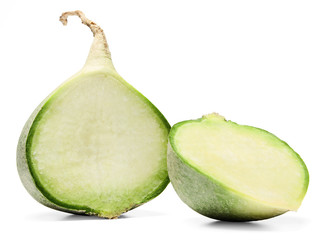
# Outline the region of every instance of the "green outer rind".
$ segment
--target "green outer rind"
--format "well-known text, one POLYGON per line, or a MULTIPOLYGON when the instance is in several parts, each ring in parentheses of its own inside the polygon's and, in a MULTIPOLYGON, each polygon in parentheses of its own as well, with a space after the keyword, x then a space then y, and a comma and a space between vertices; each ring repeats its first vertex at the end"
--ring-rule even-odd
MULTIPOLYGON (((93 74, 93 72, 86 73, 81 71, 66 81, 48 96, 34 111, 27 121, 23 129, 18 142, 17 151, 17 165, 18 173, 23 184, 26 189, 33 198, 42 204, 50 208, 70 213, 90 215, 96 215, 100 217, 111 218, 116 218, 122 214, 143 204, 156 197, 165 189, 169 182, 168 175, 156 189, 149 194, 139 203, 135 204, 122 212, 116 212, 115 214, 107 216, 101 214, 93 209, 83 206, 78 206, 64 203, 53 196, 43 187, 34 171, 29 151, 33 134, 37 125, 38 119, 40 119, 42 114, 46 108, 46 104, 50 102, 55 96, 59 92, 60 88, 68 84, 75 79, 81 74, 93 74)), ((158 117, 160 121, 160 125, 165 127, 168 133, 171 127, 166 119, 158 109, 144 96, 123 79, 115 72, 105 72, 108 74, 131 90, 145 102, 146 102, 158 117)), ((104 73, 103 71, 98 73, 104 73)), ((165 160, 166 162, 166 155, 165 160)))
MULTIPOLYGON (((267 204, 259 202, 252 198, 229 187, 204 173, 196 167, 191 165, 188 161, 177 152, 174 142, 174 138, 177 128, 186 123, 199 122, 205 120, 202 118, 195 120, 190 120, 177 123, 172 128, 169 135, 167 163, 168 169, 168 174, 172 185, 182 201, 194 210, 203 215, 211 218, 226 221, 250 221, 268 219, 283 214, 289 210, 274 208, 267 204)), ((309 175, 305 164, 296 152, 306 174, 304 186, 304 196, 307 190, 309 179, 309 175)), ((257 128, 257 129, 265 132, 274 135, 262 129, 257 128)), ((282 141, 285 144, 289 147, 288 144, 282 141)), ((230 121, 231 123, 236 124, 236 123, 230 121)), ((243 126, 247 127, 251 126, 243 126)))

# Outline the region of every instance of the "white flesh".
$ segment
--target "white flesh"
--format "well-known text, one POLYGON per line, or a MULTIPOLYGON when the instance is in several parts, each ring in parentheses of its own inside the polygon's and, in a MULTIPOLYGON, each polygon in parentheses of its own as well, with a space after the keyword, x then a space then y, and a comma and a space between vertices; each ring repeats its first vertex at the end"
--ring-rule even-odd
POLYGON ((199 169, 203 172, 232 189, 268 205, 287 210, 295 210, 299 207, 304 195, 308 181, 306 171, 298 155, 286 144, 273 135, 265 131, 253 127, 241 126, 233 123, 222 121, 218 121, 215 125, 213 121, 205 120, 201 122, 187 123, 179 127, 176 133, 175 142, 177 150, 191 164, 199 169))
POLYGON ((142 202, 145 197, 158 188, 161 183, 167 177, 166 164, 166 148, 168 131, 147 101, 140 97, 136 91, 123 82, 103 73, 92 73, 67 82, 53 95, 45 106, 42 116, 37 124, 35 134, 32 139, 31 154, 32 165, 41 184, 51 195, 60 201, 73 205, 85 205, 90 208, 113 215, 113 211, 118 212, 142 202))

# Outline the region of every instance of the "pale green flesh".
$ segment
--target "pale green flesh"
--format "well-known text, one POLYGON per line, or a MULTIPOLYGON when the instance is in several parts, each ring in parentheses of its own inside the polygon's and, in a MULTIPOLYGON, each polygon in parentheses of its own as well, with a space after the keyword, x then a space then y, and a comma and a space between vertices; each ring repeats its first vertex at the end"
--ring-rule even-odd
POLYGON ((113 217, 142 203, 148 195, 154 192, 167 178, 166 156, 168 129, 156 113, 149 102, 144 100, 137 92, 124 82, 104 73, 97 73, 93 72, 69 81, 56 91, 42 109, 41 116, 37 118, 33 128, 33 135, 30 141, 29 159, 33 172, 40 184, 53 198, 69 206, 85 206, 102 216, 113 217))
POLYGON ((307 189, 308 179, 308 173, 304 164, 300 158, 287 144, 271 134, 263 130, 247 126, 241 126, 234 123, 225 121, 221 119, 204 119, 200 121, 188 121, 178 126, 172 136, 172 145, 177 154, 190 165, 219 182, 219 183, 244 197, 252 199, 267 206, 271 206, 278 209, 295 210, 299 207, 307 189))

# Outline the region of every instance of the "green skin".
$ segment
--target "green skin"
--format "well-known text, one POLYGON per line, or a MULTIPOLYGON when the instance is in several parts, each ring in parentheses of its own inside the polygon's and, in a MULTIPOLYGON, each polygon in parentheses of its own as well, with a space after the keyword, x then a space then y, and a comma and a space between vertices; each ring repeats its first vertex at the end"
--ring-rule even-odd
MULTIPOLYGON (((37 124, 46 110, 55 99, 61 89, 70 83, 80 75, 95 75, 104 73, 127 87, 153 110, 156 119, 165 130, 169 133, 170 126, 166 119, 154 105, 145 97, 122 78, 115 70, 112 64, 110 55, 103 31, 98 26, 88 19, 79 11, 67 13, 66 16, 73 15, 77 15, 81 18, 83 22, 89 25, 95 36, 87 61, 85 65, 80 72, 75 75, 65 82, 42 102, 34 111, 26 123, 23 129, 18 143, 17 152, 17 167, 19 175, 24 186, 33 198, 45 206, 58 210, 75 214, 96 215, 100 217, 111 218, 116 218, 123 213, 135 208, 156 197, 165 189, 169 182, 169 180, 166 169, 162 170, 164 178, 157 187, 139 202, 134 203, 123 210, 112 212, 107 215, 86 206, 79 206, 68 204, 59 200, 47 191, 38 178, 33 166, 31 154, 30 152, 34 133, 37 131, 37 124)), ((166 163, 166 154, 164 160, 166 163)))
MULTIPOLYGON (((271 206, 261 203, 242 193, 238 192, 204 173, 199 169, 193 166, 177 152, 174 142, 174 138, 177 128, 184 124, 192 122, 199 122, 203 118, 195 120, 191 120, 178 123, 173 126, 170 132, 169 138, 167 163, 168 167, 168 173, 172 184, 176 192, 183 202, 187 204, 190 208, 203 215, 215 219, 226 221, 251 221, 271 218, 283 214, 289 210, 275 208, 271 206)), ((305 182, 304 195, 305 195, 309 181, 308 176, 305 182)), ((303 163, 304 169, 307 171, 305 164, 303 163)), ((264 132, 268 133, 267 131, 263 130, 264 132)))

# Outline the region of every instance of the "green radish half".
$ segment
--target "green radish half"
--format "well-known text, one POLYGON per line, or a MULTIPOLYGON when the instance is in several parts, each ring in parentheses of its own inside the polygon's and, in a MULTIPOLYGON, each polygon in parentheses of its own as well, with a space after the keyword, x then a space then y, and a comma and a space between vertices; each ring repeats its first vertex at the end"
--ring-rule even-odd
POLYGON ((167 140, 170 127, 167 121, 154 105, 135 89, 121 78, 114 68, 104 33, 100 27, 86 18, 81 11, 63 13, 60 19, 65 26, 67 22, 67 17, 71 15, 78 15, 84 24, 90 27, 94 35, 94 40, 85 66, 76 74, 65 82, 47 97, 36 109, 27 122, 20 137, 17 152, 17 164, 20 177, 28 192, 39 202, 49 207, 67 212, 94 215, 106 218, 113 218, 146 202, 160 194, 169 182, 166 159, 167 153, 167 140))
POLYGON ((168 171, 171 182, 179 197, 190 207, 201 214, 216 219, 230 221, 246 221, 266 219, 282 214, 290 210, 294 211, 298 209, 306 193, 309 181, 309 175, 306 167, 300 156, 284 142, 272 134, 262 129, 237 124, 226 120, 218 114, 209 114, 200 119, 181 122, 174 125, 170 131, 168 153, 168 171))

